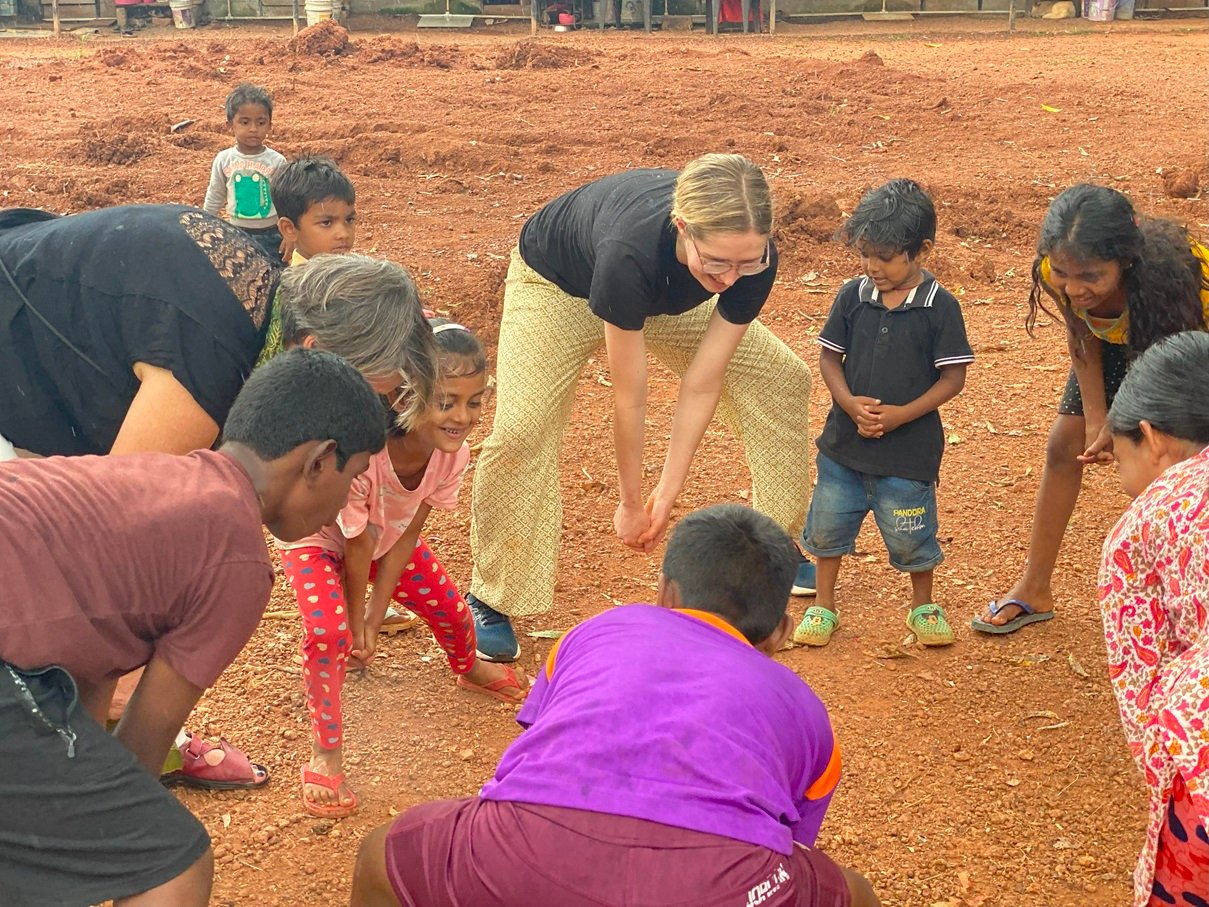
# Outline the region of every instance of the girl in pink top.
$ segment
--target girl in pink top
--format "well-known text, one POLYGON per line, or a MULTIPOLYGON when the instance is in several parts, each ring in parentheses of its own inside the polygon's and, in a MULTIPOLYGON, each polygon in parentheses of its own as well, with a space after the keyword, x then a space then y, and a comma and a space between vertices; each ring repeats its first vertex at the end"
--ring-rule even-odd
POLYGON ((468 329, 444 319, 431 319, 440 353, 440 384, 432 408, 413 426, 392 428, 385 449, 372 457, 369 469, 353 483, 349 499, 335 523, 292 545, 282 545, 283 570, 296 594, 304 624, 303 674, 313 733, 311 762, 301 768, 304 808, 313 815, 334 818, 354 813, 359 801, 343 777, 341 691, 349 660, 357 666, 369 663, 392 601, 421 616, 446 652, 459 686, 507 702, 521 702, 529 686, 521 670, 477 659, 474 624, 463 598, 419 534, 431 509, 454 509, 458 488, 470 456, 466 438, 479 419, 486 382, 486 360, 480 343, 468 329))

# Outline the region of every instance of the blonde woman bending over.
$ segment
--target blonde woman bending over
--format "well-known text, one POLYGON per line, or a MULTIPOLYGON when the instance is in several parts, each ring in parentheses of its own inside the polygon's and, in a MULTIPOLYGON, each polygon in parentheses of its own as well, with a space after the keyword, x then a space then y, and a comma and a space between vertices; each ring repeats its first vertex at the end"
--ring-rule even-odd
MULTIPOLYGON (((638 551, 652 551, 666 533, 673 506, 686 481, 693 456, 716 409, 745 444, 755 506, 792 534, 802 525, 808 487, 808 367, 756 319, 773 287, 779 257, 770 236, 773 212, 769 187, 759 167, 738 154, 706 154, 682 170, 636 169, 598 179, 549 202, 524 225, 507 274, 498 352, 498 397, 494 426, 475 473, 472 503, 473 580, 468 601, 475 615, 480 658, 513 662, 521 653, 509 617, 538 615, 551 609, 562 520, 558 470, 559 452, 580 370, 603 344, 614 390, 614 434, 620 499, 613 520, 618 539, 638 551), (664 468, 652 491, 642 487, 648 349, 679 376, 681 381, 664 468)), ((804 564, 795 591, 812 584, 812 564, 804 564)))

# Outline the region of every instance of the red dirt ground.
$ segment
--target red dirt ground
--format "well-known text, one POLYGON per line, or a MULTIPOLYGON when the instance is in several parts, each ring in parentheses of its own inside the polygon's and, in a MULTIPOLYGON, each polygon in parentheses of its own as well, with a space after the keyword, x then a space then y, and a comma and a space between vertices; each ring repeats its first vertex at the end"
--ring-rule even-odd
MULTIPOLYGON (((1209 236, 1200 186, 1206 185, 1204 22, 1023 22, 1013 37, 999 18, 782 27, 776 37, 577 32, 529 39, 522 30, 431 31, 373 36, 383 23, 368 23, 339 57, 291 51, 288 31, 213 27, 183 34, 155 28, 137 37, 0 42, 2 203, 71 211, 131 201, 201 201, 213 153, 230 144, 220 106, 231 84, 247 78, 270 87, 278 103, 272 143, 286 154, 328 153, 347 169, 359 188, 360 250, 390 257, 413 269, 428 303, 477 328, 494 345, 506 259, 524 217, 562 190, 629 166, 676 166, 707 150, 740 150, 764 166, 779 198, 782 269, 764 320, 802 356, 817 362, 815 338, 837 285, 858 269, 853 255, 828 239, 865 189, 897 174, 919 178, 934 194, 942 221, 934 269, 963 302, 977 359, 963 394, 944 409, 949 442, 940 494, 947 563, 937 571, 938 595, 959 628, 957 645, 942 651, 901 650, 906 582, 887 567, 879 538, 869 531, 841 577, 845 625, 829 648, 781 655, 831 705, 847 769, 819 842, 831 855, 867 874, 888 906, 1126 904, 1145 815, 1142 789, 1128 756, 1108 685, 1094 587, 1100 542, 1126 502, 1111 470, 1090 474, 1057 570, 1060 620, 1005 639, 975 638, 965 620, 1011 583, 1021 566, 1048 425, 1067 370, 1061 326, 1043 318, 1035 340, 1022 330, 1035 230, 1049 201, 1063 186, 1090 179, 1130 192, 1141 210, 1178 218, 1209 236), (174 135, 170 124, 197 121, 174 135)), ((349 773, 365 804, 357 816, 334 824, 309 818, 300 810, 297 770, 310 748, 296 665, 297 621, 271 618, 195 712, 194 727, 231 738, 269 766, 275 781, 261 793, 181 793, 212 833, 218 858, 216 905, 320 905, 345 903, 358 841, 371 828, 421 800, 474 794, 516 732, 512 710, 457 691, 435 645, 418 631, 383 643, 372 675, 348 689, 349 773)), ((520 630, 562 629, 612 604, 652 596, 659 559, 633 554, 614 540, 609 396, 600 359, 586 369, 564 459, 565 527, 557 610, 520 630)), ((724 429, 709 431, 679 510, 747 496, 741 449, 724 429)), ((461 579, 470 573, 466 510, 433 520, 429 540, 461 579)), ((662 455, 676 385, 657 369, 649 444, 650 482, 662 455)), ((537 665, 550 642, 525 638, 525 665, 537 665)), ((829 400, 816 379, 813 423, 819 427, 829 400)), ((279 590, 271 608, 289 610, 292 602, 279 590)))

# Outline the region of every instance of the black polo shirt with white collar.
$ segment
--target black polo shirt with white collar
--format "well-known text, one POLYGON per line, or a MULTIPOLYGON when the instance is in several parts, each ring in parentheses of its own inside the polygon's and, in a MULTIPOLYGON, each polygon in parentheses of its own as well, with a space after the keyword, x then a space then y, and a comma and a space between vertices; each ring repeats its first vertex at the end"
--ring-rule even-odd
MULTIPOLYGON (((958 301, 925 270, 922 281, 896 309, 886 309, 872 280, 867 277, 850 280, 838 293, 818 341, 823 347, 843 354, 844 379, 853 395, 874 397, 890 405, 906 405, 925 393, 939 380, 942 366, 970 363, 974 360, 958 301)), ((944 438, 939 412, 934 410, 875 440, 859 436, 855 422, 839 407, 833 404, 816 445, 827 457, 854 470, 874 475, 891 476, 936 483, 944 447, 944 438)))

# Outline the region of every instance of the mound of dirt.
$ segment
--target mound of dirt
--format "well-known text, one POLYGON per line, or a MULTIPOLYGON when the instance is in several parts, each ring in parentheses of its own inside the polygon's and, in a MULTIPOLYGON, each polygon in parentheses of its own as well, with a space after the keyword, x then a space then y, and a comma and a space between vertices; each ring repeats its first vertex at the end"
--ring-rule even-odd
POLYGON ((136 162, 149 154, 153 148, 147 136, 116 133, 111 132, 104 135, 100 134, 84 140, 80 146, 84 159, 94 163, 121 165, 126 165, 136 162))
POLYGON ((184 58, 191 58, 199 56, 200 52, 198 48, 183 41, 175 41, 158 43, 148 46, 145 52, 149 58, 168 61, 184 58))
POLYGON ((495 68, 502 69, 520 70, 527 69, 554 69, 581 66, 591 59, 592 54, 580 48, 552 46, 533 39, 518 42, 510 48, 504 48, 495 59, 495 68))
POLYGON ((125 69, 130 68, 130 55, 116 48, 108 47, 110 48, 101 48, 96 54, 94 59, 101 64, 108 67, 119 68, 125 69))
POLYGON ((85 126, 80 131, 80 154, 87 161, 103 164, 127 165, 141 159, 154 151, 156 135, 168 135, 169 125, 165 118, 152 114, 143 115, 115 117, 102 123, 85 126))
POLYGON ((345 54, 350 51, 349 35, 347 30, 332 20, 323 20, 314 25, 303 29, 288 45, 291 50, 300 55, 325 57, 345 54))
POLYGON ((181 65, 178 70, 183 77, 191 79, 208 79, 226 82, 231 77, 218 68, 208 65, 201 65, 189 62, 181 65))
POLYGON ((1178 168, 1165 171, 1162 175, 1162 182, 1164 194, 1172 198, 1191 198, 1197 196, 1199 189, 1199 182, 1197 172, 1178 168))
POLYGON ((391 36, 382 36, 358 42, 356 46, 363 62, 370 63, 407 61, 418 65, 429 66, 440 69, 451 69, 460 58, 460 52, 457 48, 438 45, 431 45, 422 48, 417 42, 404 40, 391 36))
POLYGON ((991 200, 982 201, 974 199, 963 201, 962 206, 949 208, 952 223, 947 232, 961 239, 996 240, 1006 240, 1026 248, 1030 247, 1035 240, 1038 222, 991 200))
POLYGON ((873 50, 868 50, 858 59, 857 63, 862 65, 873 66, 884 66, 884 60, 873 50))
POLYGON ((357 43, 358 50, 363 55, 360 59, 364 62, 371 63, 405 60, 409 60, 421 56, 423 52, 416 41, 407 41, 391 36, 381 36, 374 38, 370 38, 357 43))
POLYGON ((779 203, 780 212, 777 217, 776 232, 779 238, 785 238, 807 236, 818 242, 830 241, 841 224, 842 212, 836 200, 827 193, 804 194, 794 193, 779 203))

